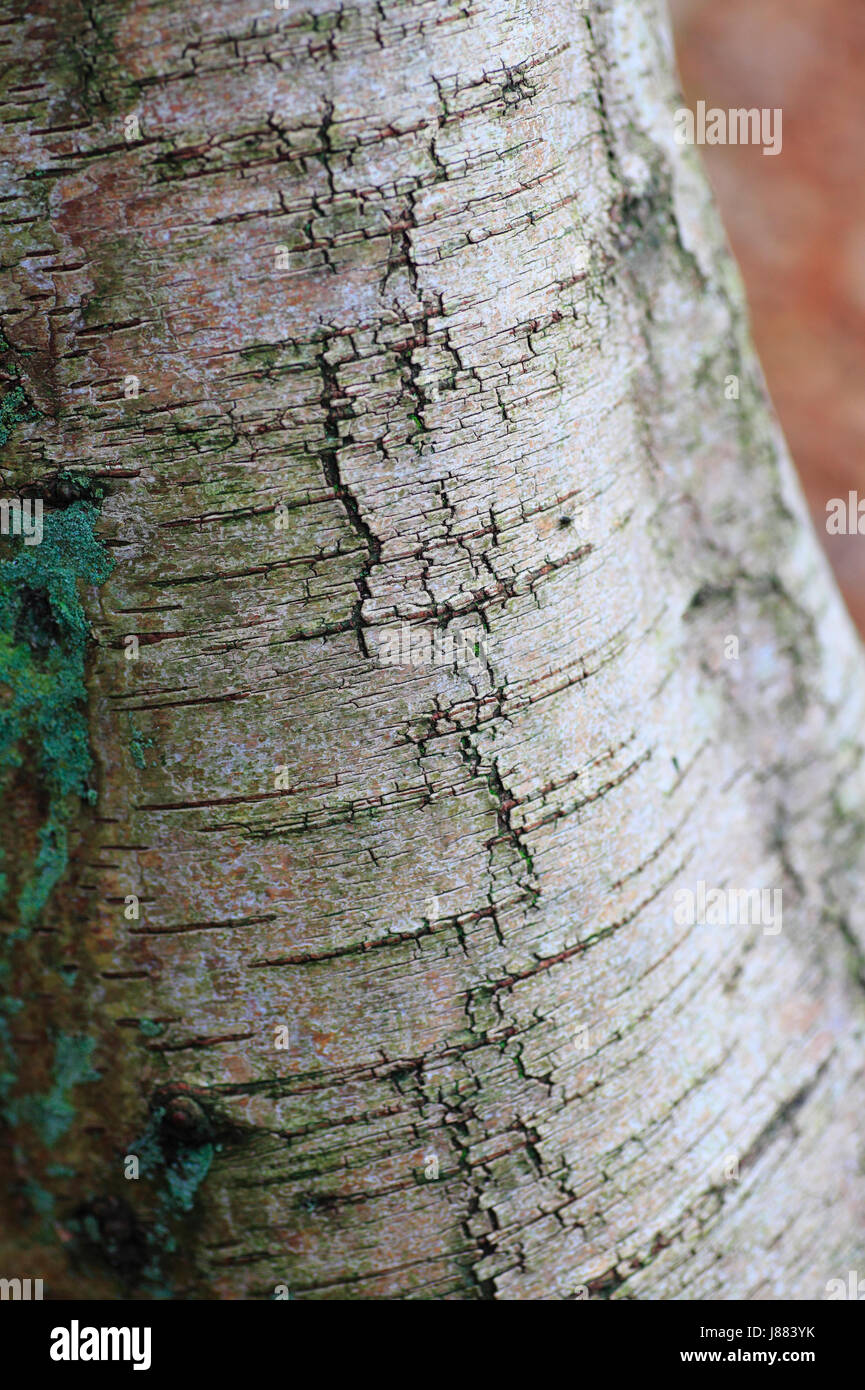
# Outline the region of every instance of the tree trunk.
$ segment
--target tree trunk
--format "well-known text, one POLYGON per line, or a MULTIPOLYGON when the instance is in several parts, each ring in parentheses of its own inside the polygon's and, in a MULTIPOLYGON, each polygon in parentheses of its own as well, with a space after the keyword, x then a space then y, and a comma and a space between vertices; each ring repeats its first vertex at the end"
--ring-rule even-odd
POLYGON ((817 1298, 862 1257, 864 917, 863 658, 808 521, 748 337, 743 297, 695 153, 673 143, 677 91, 668 21, 658 0, 369 3, 60 4, 12 2, 4 28, 6 133, 17 162, 4 213, 3 495, 45 499, 42 545, 2 541, 5 972, 4 1069, 12 1191, 0 1274, 43 1277, 49 1298, 817 1298), (780 888, 783 926, 682 924, 677 893, 780 888))

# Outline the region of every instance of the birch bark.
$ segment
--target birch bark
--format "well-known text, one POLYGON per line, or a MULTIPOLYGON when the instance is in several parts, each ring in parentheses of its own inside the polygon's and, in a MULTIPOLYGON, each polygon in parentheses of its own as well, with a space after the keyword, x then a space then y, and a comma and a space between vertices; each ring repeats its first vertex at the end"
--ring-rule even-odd
MULTIPOLYGON (((371 1298, 815 1298, 864 1258, 863 657, 812 532, 748 337, 744 300, 695 154, 672 140, 677 88, 667 14, 657 0, 294 1, 290 3, 7 3, 3 121, 15 162, 3 209, 5 377, 17 425, 1 456, 6 495, 35 484, 53 516, 89 519, 114 571, 80 591, 90 625, 86 708, 95 767, 66 792, 28 734, 9 753, 4 806, 7 964, 21 1003, 6 1019, 10 1191, 4 1265, 46 1279, 46 1297, 371 1298), (782 889, 783 929, 677 924, 674 894, 702 882, 723 889, 782 889), (404 622, 412 633, 469 631, 479 663, 387 664, 382 643, 404 622), (62 861, 59 823, 69 832, 69 864, 41 912, 21 922, 40 847, 62 861)), ((4 639, 40 671, 49 639, 72 649, 56 589, 5 570, 16 626, 4 639)), ((68 574, 75 542, 56 530, 53 549, 68 574)))

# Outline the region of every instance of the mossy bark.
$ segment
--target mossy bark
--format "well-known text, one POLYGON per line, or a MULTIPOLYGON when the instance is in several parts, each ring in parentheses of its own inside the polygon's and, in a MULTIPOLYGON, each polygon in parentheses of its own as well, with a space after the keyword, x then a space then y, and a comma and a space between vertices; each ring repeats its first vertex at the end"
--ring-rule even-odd
POLYGON ((86 503, 55 494, 64 468, 103 488, 92 532, 112 562, 72 577, 86 620, 87 703, 95 804, 74 784, 67 870, 33 923, 19 908, 50 800, 43 751, 23 730, 5 788, 3 840, 19 878, 2 903, 14 1002, 6 1016, 9 1205, 0 1273, 44 1277, 47 1297, 269 1298, 283 1285, 297 1298, 812 1298, 863 1258, 863 876, 865 677, 861 653, 815 542, 748 338, 742 294, 695 156, 673 144, 677 96, 667 18, 656 0, 447 3, 143 4, 118 4, 9 6, 5 121, 18 161, 2 229, 10 387, 27 403, 1 455, 5 489, 42 488, 57 518, 86 503), (673 894, 698 883, 784 889, 783 932, 676 925, 673 894), (470 628, 488 655, 481 668, 382 664, 381 637, 400 624, 470 628))

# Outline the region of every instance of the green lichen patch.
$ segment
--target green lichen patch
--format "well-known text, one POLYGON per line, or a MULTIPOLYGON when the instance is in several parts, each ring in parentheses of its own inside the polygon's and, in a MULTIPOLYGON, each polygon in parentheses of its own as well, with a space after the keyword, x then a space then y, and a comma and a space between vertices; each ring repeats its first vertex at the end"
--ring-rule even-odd
POLYGON ((152 737, 146 736, 133 725, 130 740, 130 753, 134 764, 137 768, 142 770, 147 766, 146 749, 154 747, 154 741, 152 737))
POLYGON ((36 496, 40 496, 50 507, 59 509, 66 508, 78 501, 90 502, 96 507, 100 506, 106 495, 106 485, 98 478, 83 472, 66 469, 61 469, 54 474, 40 480, 39 484, 24 489, 25 493, 32 493, 36 496))
POLYGON ((138 1026, 140 1031, 145 1037, 152 1038, 160 1036, 165 1030, 165 1024, 149 1018, 143 1017, 139 1019, 138 1026))
POLYGON ((21 1123, 31 1124, 47 1147, 53 1147, 72 1125, 76 1114, 70 1093, 76 1086, 100 1079, 100 1073, 91 1066, 91 1057, 95 1043, 92 1038, 62 1034, 56 1039, 52 1087, 44 1095, 24 1096, 7 1103, 7 1116, 13 1127, 21 1123))
POLYGON ((198 1189, 206 1178, 212 1164, 216 1146, 210 1144, 206 1144, 198 1148, 192 1149, 180 1155, 174 1164, 165 1170, 166 1189, 169 1202, 177 1211, 188 1212, 193 1209, 198 1189))
POLYGON ((0 986, 2 990, 0 997, 0 1055, 2 1062, 0 1069, 0 1105, 4 1104, 17 1079, 16 1058, 12 1040, 12 1031, 9 1020, 24 1008, 23 1001, 10 996, 8 992, 9 962, 0 960, 0 986))
POLYGON ((192 1216, 198 1192, 210 1169, 224 1128, 186 1089, 162 1088, 153 1095, 144 1132, 126 1147, 126 1155, 138 1158, 136 1178, 122 1184, 124 1192, 93 1194, 63 1220, 75 1258, 105 1269, 130 1292, 153 1298, 172 1298, 172 1272, 183 1251, 184 1235, 192 1216))
POLYGON ((42 414, 29 398, 22 385, 17 385, 7 391, 0 401, 0 447, 5 446, 15 429, 21 424, 35 421, 42 418, 42 414))
MULTIPOLYGON (((67 825, 79 801, 93 802, 96 795, 90 785, 92 764, 86 715, 85 667, 90 631, 79 594, 79 584, 102 585, 113 569, 113 561, 93 531, 98 511, 91 501, 79 501, 44 517, 42 544, 28 547, 19 540, 16 552, 0 566, 0 786, 6 792, 11 771, 23 767, 32 771, 44 795, 48 810, 38 833, 38 847, 31 873, 19 892, 18 907, 21 924, 26 928, 36 920, 66 869, 68 857, 67 825)), ((0 897, 8 885, 0 877, 0 897)))
POLYGON ((132 1150, 139 1155, 142 1175, 158 1175, 162 1188, 160 1203, 166 1217, 173 1211, 184 1213, 192 1210, 198 1189, 208 1174, 216 1149, 213 1124, 195 1100, 182 1094, 156 1097, 145 1132, 132 1150))

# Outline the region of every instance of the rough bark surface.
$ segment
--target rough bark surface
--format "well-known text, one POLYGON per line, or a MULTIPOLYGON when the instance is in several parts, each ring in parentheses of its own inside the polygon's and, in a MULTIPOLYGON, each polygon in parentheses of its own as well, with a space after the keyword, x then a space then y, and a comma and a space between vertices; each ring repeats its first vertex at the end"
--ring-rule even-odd
MULTIPOLYGON (((674 146, 672 111, 679 104, 666 13, 655 0, 360 1, 74 4, 11 3, 1 28, 4 135, 15 169, 2 206, 4 377, 13 432, 0 457, 6 496, 34 483, 58 519, 86 517, 115 566, 81 591, 90 625, 87 720, 96 764, 69 791, 25 734, 4 775, 6 966, 19 998, 4 1024, 11 1182, 1 1273, 44 1276, 47 1296, 269 1298, 284 1284, 295 1298, 813 1298, 865 1257, 863 811, 863 658, 813 535, 749 342, 743 298, 695 154, 674 146), (673 894, 698 882, 783 889, 783 930, 677 925, 673 894), (483 667, 382 664, 382 635, 401 623, 472 631, 489 653, 483 667), (70 829, 69 866, 42 910, 26 908, 52 881, 61 821, 70 829)), ((15 574, 16 644, 69 620, 15 574)))

